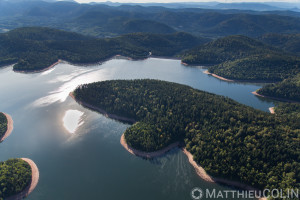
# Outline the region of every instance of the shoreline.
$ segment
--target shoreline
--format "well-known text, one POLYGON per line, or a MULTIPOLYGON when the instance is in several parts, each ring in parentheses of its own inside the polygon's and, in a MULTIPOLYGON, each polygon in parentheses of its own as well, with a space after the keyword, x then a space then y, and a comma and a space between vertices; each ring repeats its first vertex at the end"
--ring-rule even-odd
MULTIPOLYGON (((183 153, 187 156, 190 163, 194 168, 195 169, 198 176, 205 181, 212 183, 219 183, 224 184, 229 186, 247 190, 253 190, 258 191, 258 190, 248 185, 235 181, 228 180, 221 178, 214 178, 209 175, 203 168, 194 161, 193 156, 193 155, 184 148, 182 148, 183 153)), ((153 152, 145 152, 138 150, 135 149, 129 146, 126 141, 124 133, 123 133, 120 139, 120 143, 130 154, 148 159, 162 156, 164 155, 172 149, 180 147, 180 143, 178 142, 171 144, 165 148, 161 150, 153 152)), ((116 115, 109 114, 103 110, 101 109, 80 101, 77 101, 72 91, 69 95, 72 98, 78 103, 91 109, 98 111, 106 116, 110 118, 119 120, 124 118, 116 115)), ((259 200, 267 200, 267 198, 259 198, 259 200)), ((125 118, 126 119, 128 120, 128 118, 125 118)))
POLYGON ((101 60, 97 62, 85 63, 74 63, 60 59, 59 60, 48 67, 46 68, 35 70, 12 70, 17 73, 31 74, 44 72, 50 69, 63 62, 68 63, 72 65, 79 66, 86 66, 91 65, 100 64, 100 65, 110 60, 115 59, 121 59, 130 60, 132 61, 136 59, 133 59, 133 58, 120 55, 115 55, 105 59, 101 60))
POLYGON ((102 109, 89 104, 81 101, 77 100, 74 95, 72 91, 70 94, 69 92, 69 96, 73 99, 78 103, 84 107, 88 108, 94 111, 97 111, 105 116, 105 117, 124 122, 132 123, 132 124, 136 122, 134 119, 118 116, 119 115, 107 113, 106 111, 102 109))
POLYGON ((137 156, 149 159, 151 158, 163 156, 164 154, 177 147, 179 147, 179 142, 174 142, 176 143, 171 144, 165 148, 164 149, 152 152, 146 152, 138 150, 135 149, 129 146, 126 141, 124 133, 123 133, 120 139, 120 142, 123 147, 130 153, 136 156, 137 156))
MULTIPOLYGON (((194 161, 193 156, 190 152, 185 149, 187 148, 181 148, 182 152, 186 155, 190 163, 194 168, 198 176, 202 179, 207 182, 224 184, 233 187, 240 188, 240 189, 257 191, 259 190, 255 188, 245 184, 235 181, 228 180, 221 178, 215 178, 211 176, 206 172, 204 168, 199 165, 194 161)), ((166 153, 174 148, 179 147, 179 143, 180 142, 174 143, 161 150, 153 152, 145 152, 137 150, 131 147, 126 143, 125 136, 123 133, 120 140, 121 145, 130 153, 136 156, 137 156, 149 159, 150 158, 158 157, 162 156, 166 153)), ((259 198, 259 200, 267 200, 267 198, 259 198)))
MULTIPOLYGON (((118 54, 116 55, 115 55, 99 61, 98 62, 84 63, 75 63, 60 59, 59 60, 48 67, 46 68, 34 70, 12 70, 17 73, 31 74, 44 72, 52 68, 61 63, 68 63, 72 65, 79 66, 84 66, 95 65, 100 64, 101 65, 108 61, 115 59, 122 59, 132 61, 146 60, 151 58, 166 59, 177 60, 181 60, 181 59, 177 57, 167 56, 151 56, 153 55, 143 58, 136 59, 118 54)), ((182 64, 186 66, 190 66, 189 64, 181 62, 182 64)), ((11 64, 6 66, 9 67, 14 65, 16 64, 11 64)))
POLYGON ((44 72, 50 69, 63 62, 60 58, 59 60, 46 68, 35 70, 13 70, 14 72, 21 73, 25 73, 23 74, 30 73, 39 73, 44 72))
POLYGON ((190 65, 186 63, 181 61, 181 64, 185 66, 189 66, 190 65))
POLYGON ((260 96, 259 97, 271 99, 283 102, 294 103, 300 103, 299 101, 295 101, 282 98, 268 96, 262 95, 258 93, 257 94, 257 90, 255 91, 253 91, 252 94, 256 96, 260 96))
MULTIPOLYGON (((227 185, 246 190, 252 190, 259 191, 259 190, 251 186, 235 181, 228 180, 221 178, 215 178, 211 176, 208 174, 207 173, 204 168, 197 164, 195 160, 194 161, 193 156, 188 150, 187 152, 186 148, 183 148, 182 150, 185 155, 187 156, 190 163, 194 168, 198 176, 202 179, 208 182, 213 183, 218 183, 227 185)), ((257 198, 260 200, 266 200, 268 199, 264 197, 262 198, 257 198)))
POLYGON ((275 107, 270 107, 269 110, 271 114, 275 114, 275 107))
POLYGON ((185 149, 187 148, 182 148, 183 153, 186 155, 190 163, 194 168, 198 176, 202 179, 206 181, 211 183, 215 183, 215 182, 212 177, 208 175, 204 169, 205 168, 203 168, 194 161, 193 156, 190 152, 185 149))
POLYGON ((206 70, 202 72, 208 75, 210 75, 221 80, 229 82, 237 82, 237 81, 225 78, 215 74, 211 73, 207 70, 206 70))
POLYGON ((37 166, 31 159, 25 158, 20 158, 29 164, 31 168, 32 173, 32 177, 31 182, 23 191, 19 193, 14 195, 7 198, 5 199, 8 200, 19 200, 24 198, 28 196, 36 187, 38 183, 39 179, 39 171, 37 166))
POLYGON ((9 114, 3 113, 6 117, 7 121, 7 130, 0 140, 0 143, 4 141, 12 132, 13 128, 13 122, 12 118, 9 114))
POLYGON ((216 74, 211 73, 207 70, 203 71, 204 74, 210 75, 221 80, 229 82, 242 83, 276 83, 276 81, 272 81, 258 80, 246 80, 232 79, 228 79, 220 76, 216 74))

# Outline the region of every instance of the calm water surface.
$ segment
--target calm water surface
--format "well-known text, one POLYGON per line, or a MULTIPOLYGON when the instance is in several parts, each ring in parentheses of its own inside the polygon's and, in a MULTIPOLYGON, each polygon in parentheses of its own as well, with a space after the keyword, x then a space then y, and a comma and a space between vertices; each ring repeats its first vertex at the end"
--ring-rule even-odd
POLYGON ((139 79, 148 78, 165 80, 184 84, 216 94, 227 96, 239 102, 267 112, 269 107, 273 106, 273 102, 260 99, 250 93, 261 87, 263 84, 232 83, 224 82, 203 73, 204 69, 200 67, 188 67, 181 65, 179 60, 156 59, 152 58, 144 61, 132 61, 117 59, 111 60, 101 65, 87 66, 75 66, 65 63, 61 63, 54 68, 46 72, 34 74, 22 74, 13 72, 11 67, 0 68, 0 111, 11 114, 14 121, 14 131, 0 146, 0 160, 6 160, 12 157, 27 157, 33 159, 40 171, 40 180, 38 186, 28 198, 32 200, 75 200, 79 199, 128 200, 178 200, 191 199, 190 192, 194 187, 199 187, 204 189, 215 188, 219 190, 229 188, 217 184, 207 183, 199 178, 183 153, 176 148, 165 156, 152 160, 145 160, 130 154, 120 145, 120 137, 129 125, 107 118, 102 115, 84 108, 67 95, 80 84, 113 79, 139 79))

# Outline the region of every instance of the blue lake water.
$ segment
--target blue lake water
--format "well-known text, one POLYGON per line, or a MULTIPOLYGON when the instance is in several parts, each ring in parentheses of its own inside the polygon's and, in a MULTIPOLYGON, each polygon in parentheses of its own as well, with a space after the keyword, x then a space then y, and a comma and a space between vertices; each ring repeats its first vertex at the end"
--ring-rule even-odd
POLYGON ((142 79, 147 78, 164 80, 189 85, 195 88, 217 94, 227 96, 243 104, 268 112, 268 108, 273 106, 273 102, 256 97, 250 93, 260 88, 263 84, 225 82, 203 73, 202 67, 190 67, 184 66, 177 60, 151 58, 146 60, 138 61, 132 61, 120 59, 114 59, 106 62, 101 65, 77 66, 66 63, 62 63, 45 72, 32 74, 22 74, 13 72, 11 67, 0 68, 0 79, 2 83, 0 87, 0 111, 9 113, 14 121, 14 131, 0 146, 0 160, 6 160, 13 157, 28 157, 36 163, 40 172, 40 180, 36 189, 27 199, 38 200, 61 200, 93 199, 114 200, 120 199, 129 200, 162 200, 171 199, 178 200, 191 199, 190 192, 195 186, 204 189, 228 189, 228 187, 203 181, 196 174, 194 168, 190 165, 186 156, 179 149, 174 149, 165 156, 151 160, 146 160, 129 154, 120 144, 120 137, 129 125, 111 119, 78 105, 68 94, 80 84, 113 79, 142 79))

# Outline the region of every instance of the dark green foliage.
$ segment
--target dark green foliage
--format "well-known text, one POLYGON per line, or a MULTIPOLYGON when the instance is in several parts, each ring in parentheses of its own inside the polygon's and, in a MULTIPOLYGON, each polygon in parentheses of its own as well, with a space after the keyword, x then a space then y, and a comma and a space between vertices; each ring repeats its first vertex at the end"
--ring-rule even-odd
POLYGON ((192 50, 190 50, 184 53, 184 57, 182 61, 188 64, 194 64, 215 65, 209 68, 209 72, 231 79, 239 80, 262 81, 280 81, 296 73, 300 72, 300 59, 292 55, 274 47, 264 44, 260 41, 243 36, 227 36, 229 37, 222 38, 200 46, 192 50))
POLYGON ((280 116, 286 119, 286 121, 292 128, 299 129, 300 125, 300 104, 296 103, 289 103, 277 102, 275 108, 275 114, 280 116))
POLYGON ((215 64, 219 64, 226 61, 230 61, 246 57, 252 55, 264 53, 270 53, 276 51, 276 49, 270 46, 266 45, 261 42, 251 38, 245 36, 237 35, 233 35, 235 36, 230 36, 222 38, 216 40, 202 45, 186 52, 184 54, 183 62, 190 64, 208 64, 210 65, 215 64))
POLYGON ((5 199, 5 198, 21 192, 22 191, 30 184, 31 180, 31 174, 32 174, 30 165, 26 162, 21 159, 10 159, 4 162, 0 162, 0 199, 5 199))
POLYGON ((0 111, 0 139, 3 137, 7 130, 7 120, 6 116, 2 113, 0 111))
POLYGON ((129 20, 125 22, 120 27, 124 28, 122 32, 120 30, 120 33, 127 33, 139 32, 152 33, 167 34, 176 32, 174 29, 162 23, 156 22, 157 21, 143 20, 129 20))
POLYGON ((296 119, 292 121, 295 121, 290 123, 292 124, 298 124, 299 127, 300 125, 300 104, 296 103, 284 103, 280 102, 282 103, 277 103, 275 109, 275 113, 278 115, 283 115, 288 118, 292 118, 296 119))
POLYGON ((300 25, 299 14, 296 12, 284 11, 262 12, 220 9, 221 10, 215 10, 191 8, 173 9, 154 6, 147 7, 141 6, 115 6, 79 4, 67 2, 59 2, 51 3, 40 1, 23 1, 19 2, 5 1, 1 1, 0 12, 0 31, 7 29, 12 29, 27 26, 44 26, 57 28, 77 32, 83 34, 103 37, 121 35, 119 34, 138 32, 156 33, 160 34, 165 33, 171 33, 176 30, 213 38, 236 34, 240 34, 257 37, 267 33, 296 33, 300 31, 300 25))
POLYGON ((76 33, 70 32, 54 29, 43 27, 22 27, 24 28, 20 28, 10 31, 9 33, 9 37, 13 38, 17 38, 21 40, 32 40, 36 41, 55 40, 63 40, 61 41, 68 40, 85 40, 92 39, 92 37, 83 36, 83 35, 76 33))
POLYGON ((150 52, 155 56, 173 56, 181 51, 198 45, 207 41, 207 40, 195 37, 186 33, 178 33, 162 35, 158 34, 137 33, 120 36, 115 38, 103 39, 90 38, 73 33, 46 28, 35 28, 21 28, 4 34, 0 34, 0 66, 7 64, 18 63, 14 66, 14 70, 25 71, 39 70, 46 68, 54 63, 59 59, 62 59, 74 63, 84 64, 100 62, 118 54, 136 59, 143 59, 148 57, 150 52))
POLYGON ((300 125, 292 126, 287 118, 267 113, 239 104, 231 99, 200 91, 184 85, 154 80, 135 80, 129 81, 120 80, 116 81, 106 81, 79 86, 74 93, 77 100, 82 101, 105 110, 109 113, 120 115, 126 117, 133 118, 138 122, 126 130, 125 137, 128 144, 137 149, 150 152, 161 149, 174 142, 179 141, 184 142, 188 150, 194 155, 194 159, 212 175, 240 181, 261 188, 298 188, 300 179, 299 174, 300 165, 299 160, 299 143, 300 125))
POLYGON ((295 53, 300 54, 300 34, 285 34, 269 33, 271 34, 266 34, 258 39, 267 44, 275 46, 286 51, 295 53))
POLYGON ((284 79, 289 77, 294 74, 300 72, 300 61, 298 58, 290 56, 275 54, 264 54, 260 55, 256 55, 232 61, 225 62, 219 65, 214 66, 209 68, 209 72, 231 79, 239 80, 260 81, 280 81, 284 79))
POLYGON ((258 91, 258 93, 263 95, 272 97, 281 98, 288 100, 299 101, 300 103, 300 73, 295 76, 293 76, 290 78, 286 79, 281 82, 267 85, 262 88, 258 91))

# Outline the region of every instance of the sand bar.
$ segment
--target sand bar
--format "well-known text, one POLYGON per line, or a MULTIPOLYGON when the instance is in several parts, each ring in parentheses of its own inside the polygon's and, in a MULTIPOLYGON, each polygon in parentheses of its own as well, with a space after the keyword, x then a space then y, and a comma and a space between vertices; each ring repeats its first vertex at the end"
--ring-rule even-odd
POLYGON ((275 107, 270 107, 269 110, 271 114, 275 114, 275 107))
POLYGON ((7 198, 5 199, 8 200, 21 200, 29 195, 36 187, 38 183, 39 179, 39 171, 36 165, 31 159, 25 158, 20 158, 29 164, 31 168, 32 172, 32 176, 31 183, 20 193, 7 198))
POLYGON ((7 130, 6 132, 0 140, 0 142, 2 142, 12 133, 13 127, 13 121, 11 116, 5 113, 2 113, 6 116, 7 120, 7 130))
POLYGON ((181 62, 182 65, 188 66, 188 64, 184 62, 181 62))
POLYGON ((228 79, 215 74, 211 73, 207 70, 203 71, 203 73, 210 75, 221 80, 229 82, 234 82, 234 80, 228 79))

